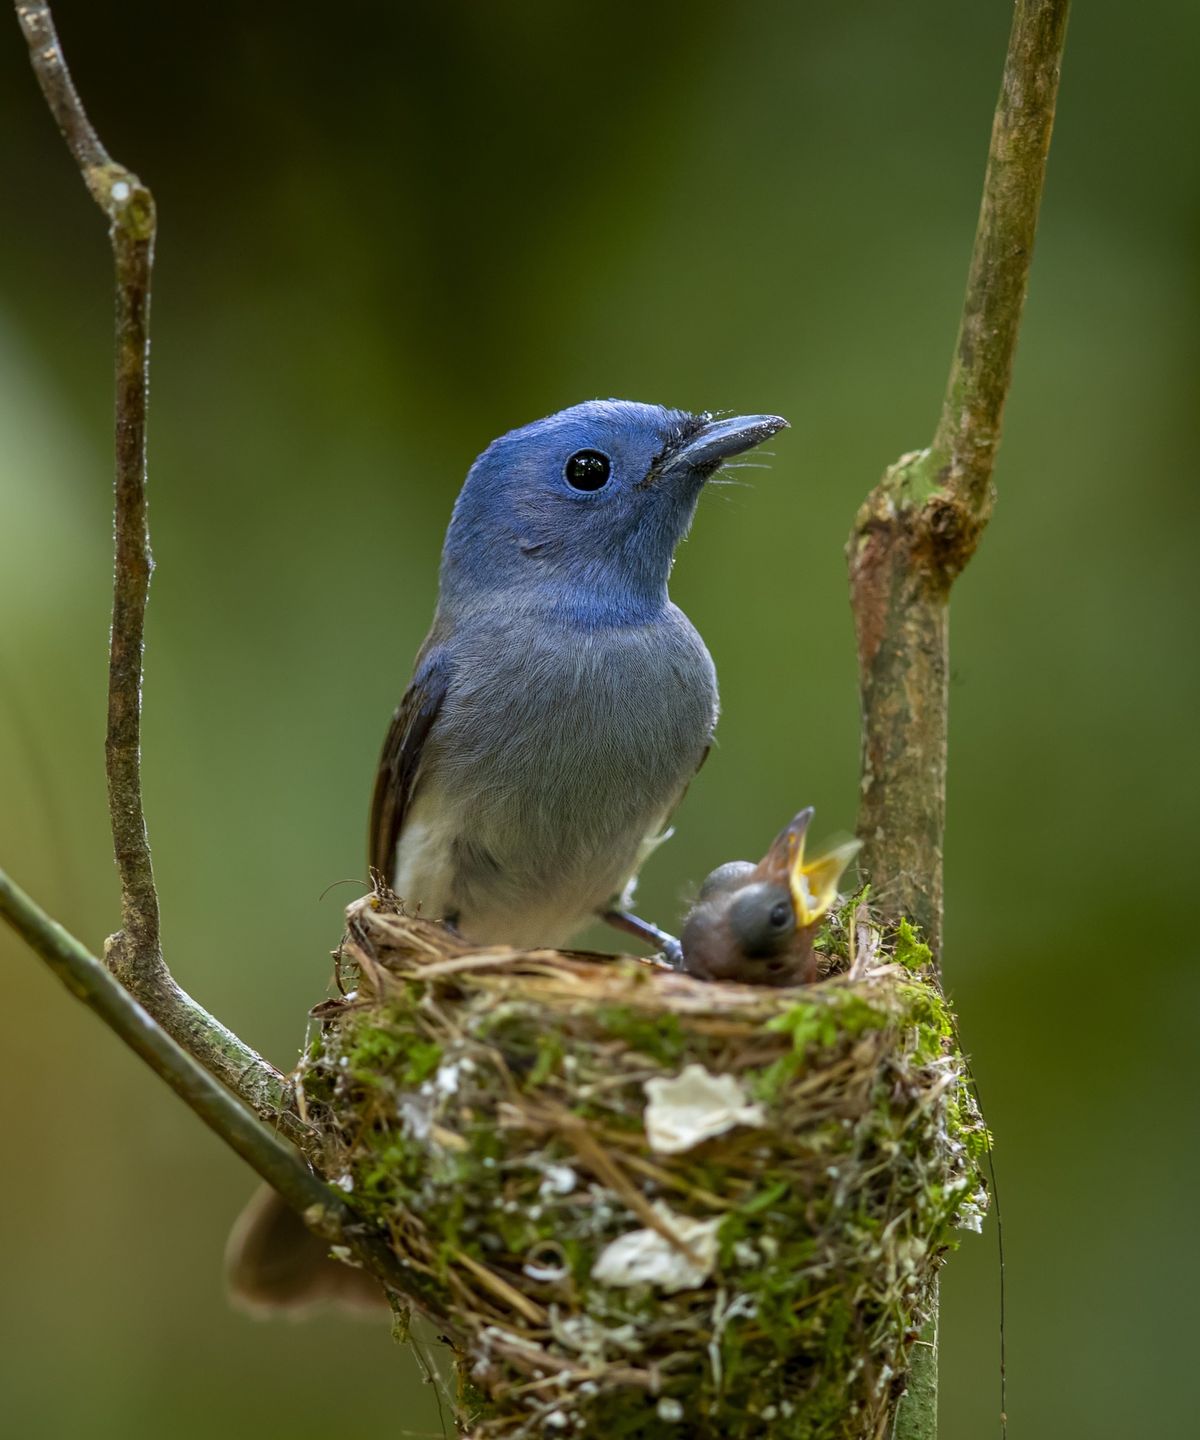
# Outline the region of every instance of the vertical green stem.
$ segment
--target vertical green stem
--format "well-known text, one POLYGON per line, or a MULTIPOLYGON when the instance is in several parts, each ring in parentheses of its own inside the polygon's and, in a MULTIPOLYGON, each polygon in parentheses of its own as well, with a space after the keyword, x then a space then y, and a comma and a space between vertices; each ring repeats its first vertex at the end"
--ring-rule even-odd
MULTIPOLYGON (((1070 0, 1017 0, 1001 90, 995 112, 983 196, 956 347, 936 434, 930 449, 904 457, 889 469, 858 512, 848 554, 858 651, 863 725, 859 832, 875 901, 885 913, 917 920, 941 963, 948 700, 948 604, 951 587, 978 545, 992 508, 992 475, 1027 286, 1053 121, 1070 0)), ((937 1286, 928 1297, 929 1323, 913 1351, 908 1391, 898 1405, 895 1440, 935 1440, 937 1429, 937 1286)))

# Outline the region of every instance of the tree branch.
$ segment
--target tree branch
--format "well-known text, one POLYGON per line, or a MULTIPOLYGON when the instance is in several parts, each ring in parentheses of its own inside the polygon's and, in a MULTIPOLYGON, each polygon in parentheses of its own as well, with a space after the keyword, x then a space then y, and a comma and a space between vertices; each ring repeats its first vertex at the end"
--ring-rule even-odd
MULTIPOLYGON (((979 522, 976 529, 967 528, 962 539, 976 542, 990 513, 993 496, 991 479, 1027 288, 1054 117, 1070 0, 1020 0, 1016 7, 1000 95, 996 107, 982 202, 957 342, 941 416, 930 453, 929 468, 939 487, 948 492, 979 522)), ((972 553, 961 544, 957 553, 943 557, 956 574, 972 553)))
POLYGON ((146 504, 146 432, 151 274, 155 234, 155 210, 152 195, 134 173, 111 159, 87 116, 66 65, 48 4, 41 0, 16 0, 15 7, 38 82, 91 195, 108 217, 116 280, 115 556, 106 745, 108 800, 116 864, 121 887, 122 927, 105 945, 105 961, 113 972, 175 1039, 264 1118, 278 1121, 301 1142, 305 1136, 285 1107, 285 1085, 280 1073, 188 996, 171 977, 161 951, 159 911, 142 800, 140 764, 140 729, 144 618, 152 568, 146 504))
POLYGON ((145 455, 150 288, 155 232, 155 209, 151 193, 130 170, 112 160, 89 121, 65 63, 48 5, 20 0, 16 7, 38 82, 90 192, 108 218, 116 273, 116 427, 114 592, 106 747, 108 795, 116 861, 121 884, 123 930, 111 939, 113 969, 146 975, 160 958, 159 913, 141 797, 140 764, 140 698, 144 616, 152 567, 146 514, 145 455))
POLYGON ((150 1015, 82 944, 43 911, 4 872, 0 870, 0 915, 48 965, 72 994, 95 1012, 218 1134, 301 1212, 315 1204, 328 1205, 335 1197, 286 1144, 163 1031, 150 1015))
POLYGON ((875 898, 896 914, 907 913, 919 921, 937 953, 941 939, 946 719, 947 603, 951 584, 978 544, 992 505, 991 478, 1028 277, 1054 111, 1069 0, 1018 0, 992 136, 983 198, 955 355, 936 435, 930 449, 905 456, 887 472, 858 513, 849 548, 852 604, 856 621, 864 728, 859 832, 864 841, 864 866, 873 878, 875 898))
POLYGON ((72 994, 94 1012, 169 1085, 204 1122, 283 1197, 312 1230, 329 1241, 347 1246, 363 1266, 394 1290, 403 1290, 409 1277, 385 1240, 367 1232, 341 1199, 270 1126, 254 1116, 194 1058, 178 1045, 98 959, 42 909, 0 870, 0 915, 41 957, 72 994))
MULTIPOLYGON (((943 903, 943 857, 948 697, 948 603, 951 584, 975 552, 994 501, 991 480, 1029 273, 1055 105, 1070 0, 1017 0, 999 101, 995 112, 983 197, 956 347, 939 423, 930 449, 905 456, 890 468, 859 511, 847 552, 857 636, 863 728, 859 834, 864 842, 863 865, 873 884, 873 899, 886 911, 918 920, 940 964, 943 903)), ((896 1440, 933 1440, 937 1432, 936 1288, 931 1322, 914 1354, 908 1393, 897 1410, 896 1440)))

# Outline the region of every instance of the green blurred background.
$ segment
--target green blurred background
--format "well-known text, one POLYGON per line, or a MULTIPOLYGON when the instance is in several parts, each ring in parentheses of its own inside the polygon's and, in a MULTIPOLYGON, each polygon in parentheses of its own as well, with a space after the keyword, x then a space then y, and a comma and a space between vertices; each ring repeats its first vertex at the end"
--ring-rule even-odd
MULTIPOLYGON (((858 502, 889 461, 929 439, 953 339, 1011 6, 1003 2, 701 3, 157 4, 61 0, 58 21, 78 81, 109 148, 153 185, 162 218, 154 306, 151 463, 156 575, 148 623, 145 785, 171 965, 186 987, 283 1066, 295 1058, 353 887, 324 888, 363 873, 364 816, 378 747, 432 609, 439 540, 465 467, 503 429, 596 394, 790 416, 770 470, 705 498, 673 591, 709 640, 723 683, 721 744, 643 880, 644 909, 669 925, 694 881, 720 860, 756 853, 801 803, 815 803, 822 832, 854 824, 857 690, 841 548, 858 502)), ((1036 264, 987 541, 955 593, 946 968, 998 1143, 1009 1262, 1010 1409, 1013 1440, 1194 1434, 1197 978, 1194 909, 1196 733, 1197 52, 1200 12, 1190 0, 1091 0, 1074 17, 1036 264)), ((226 1309, 219 1265, 226 1229, 251 1185, 239 1163, 9 936, 3 935, 0 1430, 17 1437, 374 1437, 438 1431, 437 1413, 413 1359, 368 1325, 257 1325, 226 1309)), ((41 102, 11 19, 0 37, 0 864, 96 948, 117 916, 103 796, 102 740, 110 555, 111 292, 105 234, 41 102)), ((991 1226, 949 1265, 943 1313, 943 1436, 997 1434, 997 1264, 991 1226)))

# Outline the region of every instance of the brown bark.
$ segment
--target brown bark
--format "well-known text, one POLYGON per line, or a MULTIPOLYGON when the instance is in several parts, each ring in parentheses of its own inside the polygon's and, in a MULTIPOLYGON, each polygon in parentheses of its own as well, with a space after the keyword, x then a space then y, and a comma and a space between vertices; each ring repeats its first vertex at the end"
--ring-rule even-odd
MULTIPOLYGON (((1070 0, 1017 0, 1001 90, 995 112, 984 191, 951 371, 935 436, 928 450, 905 456, 888 471, 858 512, 848 549, 851 598, 856 627, 863 725, 858 833, 864 844, 862 865, 873 886, 872 899, 885 915, 918 921, 941 966, 948 709, 948 605, 951 585, 975 552, 993 505, 992 475, 1027 286, 1053 121, 1070 0)), ((932 1320, 914 1354, 908 1393, 897 1408, 896 1440, 934 1440, 937 1428, 937 1287, 931 1297, 932 1320)))

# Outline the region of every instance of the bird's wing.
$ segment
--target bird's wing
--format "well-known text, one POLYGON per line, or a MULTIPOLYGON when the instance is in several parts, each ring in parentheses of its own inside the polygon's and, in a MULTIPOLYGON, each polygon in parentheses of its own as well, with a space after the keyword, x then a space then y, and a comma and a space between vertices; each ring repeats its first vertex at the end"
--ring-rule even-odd
POLYGON ((704 766, 712 750, 714 741, 710 738, 699 758, 696 768, 684 783, 664 819, 662 823, 663 828, 667 827, 688 793, 692 782, 704 766))
POLYGON ((450 668, 445 651, 436 647, 419 659, 416 671, 393 717, 383 748, 377 772, 372 802, 368 846, 369 860, 372 867, 380 872, 388 883, 392 882, 397 846, 414 789, 425 743, 434 724, 448 688, 450 668))
POLYGON ((669 806, 649 832, 645 835, 639 848, 633 873, 622 894, 620 902, 623 907, 632 903, 632 895, 638 875, 645 862, 653 852, 674 835, 674 829, 671 822, 687 794, 692 781, 703 767, 712 748, 711 739, 702 753, 696 768, 683 784, 669 806))

